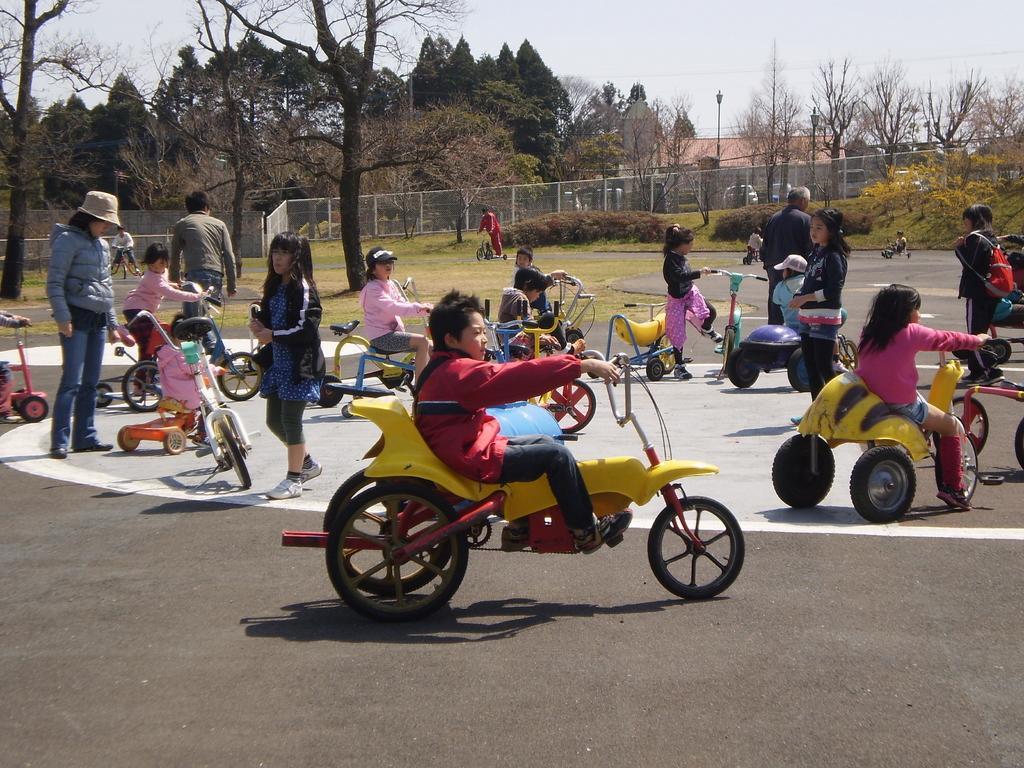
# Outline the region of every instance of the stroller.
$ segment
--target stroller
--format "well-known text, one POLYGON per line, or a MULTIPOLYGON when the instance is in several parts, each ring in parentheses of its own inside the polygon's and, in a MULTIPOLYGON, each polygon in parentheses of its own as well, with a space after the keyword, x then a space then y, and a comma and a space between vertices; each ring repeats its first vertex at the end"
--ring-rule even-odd
POLYGON ((133 451, 143 439, 161 442, 167 454, 176 455, 184 451, 187 438, 200 445, 208 445, 216 463, 214 472, 233 469, 242 488, 251 488, 251 479, 245 460, 252 444, 239 416, 225 406, 219 391, 214 385, 216 373, 204 354, 199 340, 212 328, 212 321, 204 317, 183 320, 174 327, 174 336, 182 342, 180 349, 149 312, 141 312, 151 320, 165 343, 156 351, 162 396, 157 407, 159 418, 143 424, 125 426, 118 432, 117 441, 122 450, 133 451))

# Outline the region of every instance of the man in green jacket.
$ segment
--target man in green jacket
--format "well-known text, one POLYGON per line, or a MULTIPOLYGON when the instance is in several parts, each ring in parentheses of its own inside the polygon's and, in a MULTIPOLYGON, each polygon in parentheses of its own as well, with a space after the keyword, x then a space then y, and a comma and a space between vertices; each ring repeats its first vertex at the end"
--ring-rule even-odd
POLYGON ((201 190, 188 195, 185 202, 188 214, 174 225, 171 251, 170 280, 176 281, 180 280, 182 255, 184 259, 184 278, 208 288, 212 286, 219 295, 226 276, 228 297, 236 293, 236 265, 229 232, 224 222, 210 215, 210 207, 207 194, 201 190))

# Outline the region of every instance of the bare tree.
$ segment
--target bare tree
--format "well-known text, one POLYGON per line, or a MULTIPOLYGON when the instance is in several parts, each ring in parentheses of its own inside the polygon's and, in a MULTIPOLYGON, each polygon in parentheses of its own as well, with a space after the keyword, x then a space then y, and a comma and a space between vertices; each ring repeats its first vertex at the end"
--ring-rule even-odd
POLYGON ((83 3, 72 0, 52 0, 41 7, 38 0, 24 0, 22 10, 9 10, 7 2, 0 10, 0 104, 9 124, 9 130, 0 135, 0 146, 10 191, 10 208, 4 266, 0 286, 0 297, 13 299, 21 296, 25 250, 24 241, 27 220, 29 191, 38 176, 32 162, 38 115, 32 92, 35 76, 38 72, 55 79, 66 77, 87 87, 90 82, 103 79, 99 72, 100 60, 95 55, 95 49, 72 37, 41 37, 43 29, 83 3))
POLYGON ((887 165, 892 168, 896 153, 913 141, 916 131, 916 118, 920 110, 913 89, 909 84, 902 63, 886 61, 869 76, 865 89, 865 126, 867 135, 885 152, 887 165))
POLYGON ((859 78, 852 68, 852 61, 845 57, 840 63, 832 59, 818 65, 812 98, 812 103, 822 120, 822 146, 832 159, 826 191, 826 203, 834 196, 838 181, 838 163, 849 131, 855 120, 862 99, 859 78))
POLYGON ((738 133, 749 142, 752 149, 752 156, 764 164, 766 188, 770 197, 776 172, 781 164, 784 171, 794 152, 794 138, 797 130, 800 105, 795 95, 790 89, 784 77, 784 66, 778 57, 777 48, 773 42, 771 57, 768 63, 760 91, 754 94, 747 109, 740 119, 738 133))
POLYGON ((974 137, 975 125, 971 118, 986 87, 986 81, 971 69, 963 79, 951 78, 943 92, 935 93, 929 83, 928 91, 922 94, 922 103, 929 134, 944 149, 949 150, 963 148, 974 137))
POLYGON ((296 140, 326 144, 341 155, 341 167, 337 179, 341 204, 341 227, 349 287, 355 291, 363 285, 365 278, 360 242, 359 203, 361 176, 376 168, 415 162, 415 149, 389 157, 369 158, 364 148, 366 99, 375 77, 375 61, 381 50, 401 56, 399 36, 413 28, 428 32, 435 26, 456 18, 462 11, 462 0, 215 0, 250 31, 283 46, 289 46, 303 53, 311 66, 323 74, 341 108, 340 130, 327 130, 314 126, 296 136, 296 140), (294 29, 298 21, 310 24, 315 35, 315 43, 288 37, 285 30, 294 29))

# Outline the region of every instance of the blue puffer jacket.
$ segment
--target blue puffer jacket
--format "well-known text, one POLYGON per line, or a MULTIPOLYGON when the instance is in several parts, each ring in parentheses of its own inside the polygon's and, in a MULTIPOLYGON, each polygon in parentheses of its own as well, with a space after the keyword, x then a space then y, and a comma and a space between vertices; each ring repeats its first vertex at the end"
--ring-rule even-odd
POLYGON ((63 224, 55 224, 50 237, 51 253, 47 279, 47 296, 50 302, 54 319, 58 324, 72 320, 69 305, 107 315, 107 328, 114 328, 116 324, 113 310, 114 304, 114 294, 110 272, 108 243, 102 238, 92 239, 83 230, 63 224))

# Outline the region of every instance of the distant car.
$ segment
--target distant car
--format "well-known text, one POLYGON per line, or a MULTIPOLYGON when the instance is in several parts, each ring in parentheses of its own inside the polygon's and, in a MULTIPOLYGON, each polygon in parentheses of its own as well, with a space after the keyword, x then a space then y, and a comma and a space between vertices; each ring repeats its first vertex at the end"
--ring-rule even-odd
POLYGON ((722 199, 723 207, 741 207, 747 205, 756 205, 759 201, 758 194, 752 185, 745 184, 731 186, 725 189, 722 199))
POLYGON ((772 202, 781 202, 787 199, 789 193, 792 189, 792 185, 788 183, 775 182, 772 186, 771 199, 772 202))

